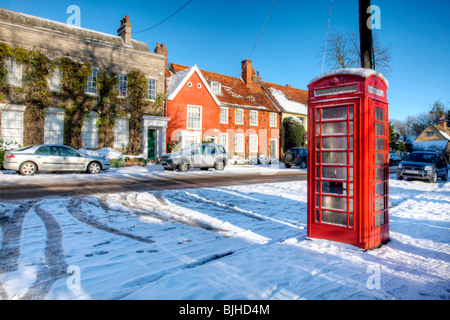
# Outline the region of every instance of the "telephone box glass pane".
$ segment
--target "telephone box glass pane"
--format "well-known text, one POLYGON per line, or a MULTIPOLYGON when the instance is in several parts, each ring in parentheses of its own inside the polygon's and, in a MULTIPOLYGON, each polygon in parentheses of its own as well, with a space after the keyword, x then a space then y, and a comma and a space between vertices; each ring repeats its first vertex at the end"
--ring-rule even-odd
POLYGON ((375 186, 375 196, 378 196, 387 194, 387 192, 386 183, 384 182, 380 183, 376 183, 375 186))
POLYGON ((347 183, 343 182, 327 181, 323 181, 322 184, 322 193, 327 194, 346 195, 347 195, 347 183))
POLYGON ((376 198, 375 201, 375 211, 379 211, 382 210, 387 209, 386 202, 386 198, 384 197, 380 197, 382 198, 376 198))
POLYGON ((380 108, 376 107, 375 110, 375 119, 376 121, 380 121, 384 122, 384 110, 380 108))
POLYGON ((375 135, 380 136, 384 136, 385 134, 385 125, 382 123, 375 123, 374 125, 374 129, 375 135))
POLYGON ((375 165, 380 166, 385 165, 385 155, 382 153, 376 153, 375 156, 375 165))
POLYGON ((341 210, 347 211, 347 198, 340 197, 326 196, 322 196, 322 208, 332 209, 341 210))
POLYGON ((347 137, 324 137, 326 138, 322 138, 322 149, 327 149, 342 150, 347 149, 347 137))
POLYGON ((346 107, 341 107, 323 108, 322 111, 322 120, 330 120, 343 119, 347 119, 347 107, 345 106, 346 107))
POLYGON ((376 168, 375 171, 375 180, 378 181, 386 180, 386 172, 385 168, 376 168))
POLYGON ((386 139, 379 138, 375 138, 375 151, 384 151, 385 149, 385 145, 386 139))
POLYGON ((323 210, 322 213, 322 222, 325 223, 334 224, 336 225, 347 226, 347 214, 343 212, 335 212, 323 210))
POLYGON ((349 121, 349 134, 353 134, 353 121, 349 121))
POLYGON ((323 167, 322 172, 322 178, 325 179, 348 180, 347 179, 347 167, 323 167))
POLYGON ((338 135, 347 134, 347 122, 343 121, 339 122, 328 122, 322 123, 322 134, 325 135, 338 135))
POLYGON ((353 119, 353 106, 349 106, 349 119, 353 119))
POLYGON ((347 164, 347 153, 345 152, 323 152, 322 155, 322 163, 327 164, 347 164))
POLYGON ((381 212, 375 215, 375 227, 377 227, 385 224, 385 213, 383 212, 381 212))

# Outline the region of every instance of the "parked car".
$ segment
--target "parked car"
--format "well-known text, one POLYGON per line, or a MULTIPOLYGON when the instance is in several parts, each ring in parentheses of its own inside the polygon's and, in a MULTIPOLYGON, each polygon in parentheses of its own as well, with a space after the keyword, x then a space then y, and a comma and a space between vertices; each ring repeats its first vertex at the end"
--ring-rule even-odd
POLYGON ((286 168, 290 168, 292 166, 298 166, 303 169, 307 167, 307 148, 303 148, 296 147, 289 149, 286 153, 282 155, 282 162, 284 162, 286 168))
POLYGON ((448 177, 448 164, 445 158, 442 154, 435 152, 416 151, 409 154, 397 167, 396 176, 398 180, 402 180, 405 178, 410 178, 428 180, 431 182, 436 182, 439 176, 443 181, 447 181, 448 177))
POLYGON ((401 160, 395 153, 391 152, 389 154, 389 166, 397 166, 401 161, 401 160))
POLYGON ((35 145, 9 151, 5 153, 3 165, 6 170, 14 170, 23 175, 32 175, 39 171, 48 171, 52 172, 63 171, 85 171, 93 174, 98 173, 102 170, 106 170, 110 168, 110 162, 106 159, 98 157, 86 155, 70 147, 63 145, 35 145))
POLYGON ((223 170, 228 163, 228 158, 226 150, 222 145, 211 143, 204 143, 200 144, 196 144, 186 147, 179 151, 168 154, 163 154, 161 158, 161 164, 165 170, 172 170, 177 169, 183 172, 187 171, 191 168, 199 168, 203 170, 208 170, 208 168, 214 168, 217 170, 223 170))

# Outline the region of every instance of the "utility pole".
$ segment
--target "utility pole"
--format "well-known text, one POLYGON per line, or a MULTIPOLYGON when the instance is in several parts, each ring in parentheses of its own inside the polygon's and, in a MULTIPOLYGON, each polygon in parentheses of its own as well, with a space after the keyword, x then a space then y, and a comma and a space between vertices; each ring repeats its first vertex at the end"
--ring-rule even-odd
POLYGON ((373 49, 372 40, 372 29, 368 25, 368 21, 371 16, 371 12, 367 13, 368 9, 371 5, 370 0, 359 0, 359 22, 360 44, 361 67, 366 68, 373 69, 373 58, 372 47, 373 49))

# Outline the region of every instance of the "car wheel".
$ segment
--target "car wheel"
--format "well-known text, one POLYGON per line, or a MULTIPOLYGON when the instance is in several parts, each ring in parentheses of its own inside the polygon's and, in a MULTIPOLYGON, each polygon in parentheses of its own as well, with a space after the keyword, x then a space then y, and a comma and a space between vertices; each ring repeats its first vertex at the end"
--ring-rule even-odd
POLYGON ((447 181, 448 179, 448 170, 447 170, 442 178, 442 181, 447 181))
POLYGON ((398 174, 396 174, 397 181, 398 180, 403 180, 404 178, 404 177, 398 174))
POLYGON ((183 161, 178 165, 178 169, 180 172, 184 172, 188 171, 189 167, 188 163, 184 161, 183 161))
POLYGON ((307 167, 306 161, 302 161, 300 165, 301 168, 304 169, 307 167))
POLYGON ((288 153, 285 158, 286 159, 284 160, 289 162, 293 160, 294 156, 290 153, 288 153))
POLYGON ((101 167, 100 163, 96 162, 92 162, 88 165, 87 169, 87 172, 91 174, 96 174, 100 172, 101 171, 101 167))
POLYGON ((218 170, 220 171, 224 169, 224 167, 225 167, 223 162, 222 161, 218 161, 217 163, 216 161, 214 168, 216 169, 214 170, 218 170))
POLYGON ((33 162, 27 161, 29 162, 25 162, 20 165, 19 171, 21 175, 34 175, 37 171, 37 165, 33 162))
POLYGON ((438 178, 438 176, 437 171, 435 171, 431 179, 430 180, 431 183, 436 183, 438 178))

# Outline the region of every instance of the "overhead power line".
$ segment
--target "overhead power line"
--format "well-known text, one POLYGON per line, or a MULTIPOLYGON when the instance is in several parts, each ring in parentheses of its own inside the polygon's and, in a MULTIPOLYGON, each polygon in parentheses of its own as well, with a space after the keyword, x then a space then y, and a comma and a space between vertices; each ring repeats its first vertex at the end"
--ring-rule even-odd
POLYGON ((322 74, 323 72, 325 61, 326 53, 327 43, 329 31, 331 16, 332 8, 332 4, 333 0, 331 0, 330 5, 329 15, 328 22, 327 31, 326 35, 324 51, 322 67, 322 74))
POLYGON ((152 26, 143 30, 133 32, 134 34, 148 31, 160 25, 168 20, 174 16, 188 5, 193 0, 190 0, 187 2, 181 7, 169 16, 163 20, 152 26))

